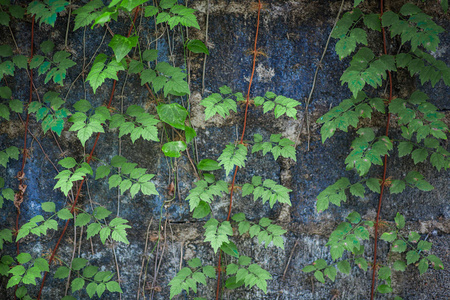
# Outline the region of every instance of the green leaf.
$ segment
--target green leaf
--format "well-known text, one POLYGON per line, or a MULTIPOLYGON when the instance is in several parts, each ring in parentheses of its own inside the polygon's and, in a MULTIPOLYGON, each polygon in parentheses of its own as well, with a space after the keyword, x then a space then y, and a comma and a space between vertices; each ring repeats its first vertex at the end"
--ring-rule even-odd
POLYGON ((227 176, 233 168, 237 166, 241 168, 245 167, 245 162, 247 154, 247 149, 244 145, 240 144, 236 145, 232 144, 228 144, 218 159, 219 165, 223 165, 225 169, 227 176))
POLYGON ((214 160, 210 159, 202 159, 197 166, 198 169, 200 170, 207 171, 211 171, 221 169, 218 162, 214 160))
POLYGON ((406 263, 405 262, 401 260, 398 260, 394 262, 393 266, 394 270, 399 271, 403 271, 401 272, 405 271, 406 267, 406 263))
POLYGON ((419 263, 418 267, 420 274, 421 275, 425 273, 428 269, 428 260, 426 258, 422 258, 419 263))
POLYGON ((405 242, 406 241, 400 240, 396 240, 393 244, 392 251, 395 252, 401 253, 405 251, 407 246, 405 242))
POLYGON ((111 170, 110 167, 105 165, 106 166, 99 166, 96 171, 96 175, 95 180, 107 177, 109 174, 111 170))
POLYGON ((116 33, 108 45, 109 46, 113 49, 117 61, 119 62, 130 52, 132 48, 137 46, 138 41, 138 37, 134 36, 127 38, 116 33))
POLYGON ((233 242, 230 241, 230 242, 222 244, 220 248, 222 251, 229 255, 233 257, 239 258, 239 253, 236 246, 233 242))
POLYGON ((8 57, 12 55, 13 53, 11 47, 12 46, 6 45, 0 45, 0 56, 3 57, 8 57))
POLYGON ((428 151, 424 148, 421 148, 414 150, 411 155, 414 161, 414 165, 415 164, 425 161, 428 156, 428 151))
POLYGON ((72 219, 73 217, 72 213, 67 209, 65 208, 62 209, 57 212, 58 219, 59 218, 63 220, 65 220, 72 219))
POLYGON ((188 114, 187 110, 179 104, 175 103, 169 104, 161 104, 157 106, 157 112, 160 118, 160 120, 178 129, 185 130, 185 121, 188 114))
POLYGON ((170 142, 166 143, 162 146, 162 150, 165 155, 165 156, 172 157, 180 157, 182 151, 186 150, 187 146, 185 142, 181 141, 173 141, 175 142, 170 142))
POLYGON ((4 87, 0 87, 0 97, 4 99, 10 99, 12 96, 12 92, 10 88, 6 86, 2 86, 4 87))
POLYGON ((404 216, 397 212, 396 217, 394 218, 397 228, 400 229, 404 228, 405 224, 405 221, 404 216))
MULTIPOLYGON (((28 262, 32 259, 31 255, 28 253, 21 253, 16 257, 17 261, 21 264, 24 264, 28 262)), ((17 275, 16 273, 15 275, 17 275)))
POLYGON ((350 193, 355 196, 357 196, 361 198, 364 198, 364 194, 365 190, 363 185, 359 183, 356 183, 350 187, 350 193))
POLYGON ((366 182, 367 187, 373 192, 378 193, 380 193, 380 188, 381 188, 380 184, 380 180, 376 178, 369 178, 366 182))
POLYGON ((87 225, 89 223, 91 219, 91 215, 86 213, 81 213, 76 216, 75 226, 79 226, 79 227, 87 225))
POLYGON ((381 293, 392 293, 393 290, 392 289, 389 285, 383 284, 382 284, 377 287, 377 291, 381 293))
POLYGON ((190 40, 187 45, 187 47, 191 52, 196 53, 203 53, 209 55, 209 51, 206 46, 202 41, 198 40, 190 40))
POLYGON ((55 203, 53 202, 45 202, 41 204, 42 210, 44 210, 46 212, 55 212, 55 203))
POLYGON ((204 201, 200 201, 198 205, 194 210, 193 215, 194 218, 199 219, 206 217, 211 211, 210 207, 208 203, 204 201))
POLYGON ((94 210, 93 216, 98 219, 100 220, 102 219, 106 219, 112 212, 105 208, 101 206, 97 206, 94 210))
POLYGON ((433 244, 427 241, 422 240, 418 242, 417 249, 423 251, 427 251, 431 250, 432 245, 433 244))
POLYGON ((314 276, 319 282, 324 283, 325 283, 325 280, 322 272, 318 270, 314 272, 314 276))
POLYGON ((86 286, 86 290, 88 294, 88 295, 91 299, 94 295, 96 291, 98 285, 96 284, 98 283, 92 282, 90 283, 86 286))
POLYGON ((73 293, 83 288, 84 284, 85 284, 85 280, 82 278, 77 278, 73 280, 71 284, 72 293, 73 293))
POLYGON ((118 282, 114 281, 110 281, 106 283, 106 287, 108 290, 108 291, 112 292, 116 292, 123 293, 123 292, 118 282))
POLYGON ((337 266, 340 272, 346 274, 350 274, 351 268, 350 264, 347 260, 343 260, 338 263, 337 266))
POLYGON ((61 166, 67 169, 75 167, 77 164, 76 160, 74 158, 70 157, 66 157, 58 162, 61 166))
POLYGON ((70 272, 70 269, 64 266, 60 266, 56 271, 54 275, 54 278, 62 279, 68 277, 70 272))
POLYGON ((406 186, 405 182, 402 180, 392 180, 392 183, 390 187, 390 193, 393 194, 397 194, 403 192, 406 186))
POLYGON ((55 45, 54 44, 51 40, 46 40, 48 41, 45 41, 40 44, 40 48, 43 53, 48 55, 49 54, 54 51, 53 50, 55 45))
POLYGON ((345 218, 351 223, 356 224, 360 222, 361 221, 361 217, 359 213, 357 212, 352 212, 345 218))
POLYGON ((441 260, 441 259, 434 255, 431 255, 427 256, 427 259, 430 260, 431 263, 435 270, 440 270, 444 269, 444 266, 441 260))
POLYGON ((381 237, 379 237, 383 240, 390 242, 394 241, 397 237, 397 233, 394 231, 390 232, 387 232, 383 233, 381 237))

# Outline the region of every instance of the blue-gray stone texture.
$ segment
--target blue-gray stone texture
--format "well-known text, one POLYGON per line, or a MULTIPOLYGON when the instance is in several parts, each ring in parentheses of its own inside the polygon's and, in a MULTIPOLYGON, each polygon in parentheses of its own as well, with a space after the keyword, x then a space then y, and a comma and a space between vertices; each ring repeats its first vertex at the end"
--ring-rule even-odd
MULTIPOLYGON (((347 202, 319 214, 316 210, 316 196, 343 175, 355 181, 357 174, 346 170, 344 162, 356 131, 340 132, 323 144, 316 119, 350 95, 347 85, 341 86, 339 79, 348 64, 348 58, 340 61, 334 50, 335 40, 331 40, 320 68, 308 112, 305 112, 306 100, 312 87, 313 77, 342 1, 322 0, 276 0, 263 3, 257 47, 262 54, 257 57, 251 97, 262 96, 267 90, 302 102, 296 120, 262 113, 262 108, 249 107, 245 140, 252 140, 257 133, 267 138, 275 132, 296 141, 297 161, 280 158, 275 161, 272 155, 249 154, 245 168, 239 169, 236 185, 241 186, 256 175, 271 179, 290 188, 291 207, 277 204, 272 208, 249 197, 242 197, 239 189, 234 193, 233 213, 244 212, 249 220, 257 221, 266 216, 286 229, 284 249, 260 246, 255 238, 234 236, 241 255, 248 255, 272 274, 267 294, 256 288, 223 289, 221 299, 370 299, 371 270, 364 272, 354 265, 350 275, 338 275, 335 283, 327 279, 324 285, 300 269, 320 258, 332 262, 326 243, 330 232, 354 209, 367 219, 375 219, 379 195, 368 192, 363 199, 349 196, 347 202), (310 133, 306 128, 306 113, 309 113, 310 133)), ((57 254, 59 259, 69 263, 72 256, 85 258, 105 271, 120 272, 122 299, 169 299, 169 282, 190 258, 200 257, 204 264, 216 265, 218 257, 204 240, 204 220, 193 219, 186 199, 196 180, 190 161, 185 154, 179 159, 167 159, 161 151, 161 143, 138 140, 133 144, 127 136, 118 141, 118 131, 109 130, 101 134, 94 155, 93 170, 119 153, 156 176, 152 179, 160 196, 145 196, 139 193, 132 200, 129 193, 119 196, 116 189, 109 190, 107 180, 88 180, 79 199, 79 207, 89 212, 99 204, 129 221, 132 228, 127 231, 130 245, 108 243, 104 246, 98 237, 86 241, 86 232, 75 231, 71 223, 57 254), (175 175, 179 180, 174 194, 169 187, 175 175), (159 234, 162 242, 156 244, 159 234)), ((238 105, 238 111, 225 119, 215 118, 204 122, 204 109, 199 104, 201 99, 227 85, 235 92, 246 94, 252 67, 252 51, 256 28, 257 2, 244 0, 188 1, 188 6, 195 8, 201 30, 191 29, 182 36, 205 41, 206 13, 209 8, 208 37, 209 54, 203 75, 203 55, 191 54, 185 66, 181 30, 166 32, 156 40, 154 20, 141 15, 137 18, 141 49, 159 49, 159 59, 190 70, 191 99, 172 99, 189 108, 191 121, 197 132, 196 149, 190 152, 194 160, 208 158, 217 159, 226 145, 239 139, 243 126, 244 105, 238 105), (202 95, 202 76, 206 77, 202 95)), ((395 293, 409 300, 450 298, 450 238, 449 171, 438 172, 428 163, 413 164, 412 158, 398 158, 395 150, 388 159, 387 176, 400 177, 412 170, 420 171, 435 188, 430 193, 407 188, 402 194, 384 196, 381 216, 383 220, 392 221, 398 211, 407 219, 406 230, 415 230, 434 245, 432 252, 442 259, 446 269, 442 271, 429 270, 422 276, 410 265, 405 273, 393 272, 392 283, 395 293)), ((55 164, 63 157, 58 147, 79 161, 93 148, 94 137, 87 141, 85 150, 67 125, 56 141, 50 133, 43 134, 40 124, 32 116, 29 129, 36 139, 29 134, 27 144, 30 151, 25 170, 27 188, 19 219, 21 225, 42 212, 41 202, 53 201, 59 210, 70 203, 59 190, 54 190, 56 171, 45 155, 55 164)), ((96 107, 108 102, 113 82, 109 79, 94 93, 82 73, 84 55, 88 64, 97 53, 113 54, 108 45, 112 35, 105 27, 83 28, 73 32, 73 14, 69 22, 68 47, 77 65, 70 69, 62 87, 52 83, 44 84, 44 76, 35 75, 34 82, 41 98, 49 90, 59 92, 69 105, 86 98, 96 107)), ((121 71, 112 106, 118 110, 131 104, 140 105, 156 115, 155 103, 136 75, 127 76, 121 71)), ((394 77, 394 92, 398 95, 407 94, 419 86, 445 115, 449 126, 449 89, 441 81, 433 89, 430 84, 420 87, 420 81, 394 77)), ((450 65, 450 15, 443 13, 436 1, 415 1, 447 31, 440 35, 441 44, 434 55, 450 65)), ((54 27, 36 25, 34 38, 35 54, 41 54, 39 44, 51 38, 58 50, 63 50, 69 13, 59 15, 54 27)), ((20 242, 20 251, 46 258, 55 245, 63 226, 61 221, 58 231, 43 237, 30 236, 20 242)), ((0 125, 1 150, 12 145, 23 149, 24 127, 19 118, 15 116, 0 125)), ((23 21, 12 20, 11 29, 22 55, 30 55, 31 19, 28 15, 23 21)), ((51 275, 59 266, 57 262, 52 265, 41 299, 60 299, 65 295, 66 282, 51 275)), ((23 69, 6 78, 15 98, 28 102, 29 78, 23 69)), ((21 166, 21 158, 0 170, 8 188, 18 189, 16 176, 21 166)), ((5 202, 0 215, 1 228, 14 228, 16 211, 11 202, 5 202)), ((215 219, 226 220, 230 198, 225 195, 211 204, 215 219)), ((129 16, 121 15, 110 27, 112 32, 126 36, 130 23, 129 16)), ((378 262, 391 263, 397 258, 385 242, 379 242, 378 262)), ((198 296, 215 300, 216 281, 210 279, 207 286, 199 287, 198 296)), ((375 114, 368 125, 383 135, 385 123, 384 116, 375 114)), ((379 13, 379 1, 367 0, 361 7, 364 13, 379 13)), ((14 45, 8 28, 2 25, 0 37, 2 44, 14 45)), ((0 291, 5 299, 13 299, 13 289, 5 289, 8 278, 2 277, 0 291)), ((380 33, 369 34, 371 47, 380 51, 382 43, 380 33)), ((0 255, 15 255, 15 245, 6 243, 0 255)), ((231 182, 232 175, 221 171, 214 171, 216 178, 231 182)), ((372 260, 373 247, 373 239, 365 244, 368 261, 372 260)), ((397 11, 405 1, 390 0, 390 9, 397 11)), ((37 286, 27 285, 30 295, 36 296, 41 281, 37 279, 37 286)), ((84 289, 72 295, 78 299, 90 299, 84 289)), ((400 137, 400 129, 393 124, 389 137, 400 137)), ((399 44, 392 40, 387 51, 396 54, 399 44)), ((101 299, 119 299, 119 294, 106 292, 101 299)), ((371 177, 381 177, 382 167, 374 167, 371 177)), ((343 7, 343 12, 352 10, 353 1, 347 0, 343 7)), ((193 293, 184 294, 174 299, 194 299, 193 293)), ((375 299, 394 299, 392 295, 377 294, 375 299)), ((73 1, 74 5, 80 6, 88 1, 73 1)), ((380 94, 384 88, 369 92, 380 94)))

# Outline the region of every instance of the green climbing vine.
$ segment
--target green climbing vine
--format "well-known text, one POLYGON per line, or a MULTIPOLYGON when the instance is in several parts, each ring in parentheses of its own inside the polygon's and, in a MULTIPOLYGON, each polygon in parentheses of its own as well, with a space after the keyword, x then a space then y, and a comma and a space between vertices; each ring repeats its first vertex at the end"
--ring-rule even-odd
MULTIPOLYGON (((342 274, 349 274, 353 263, 365 272, 370 268, 373 274, 371 300, 375 293, 394 293, 392 273, 416 267, 421 275, 427 271, 430 265, 438 271, 444 268, 442 261, 435 255, 429 254, 433 244, 415 231, 406 230, 404 216, 398 211, 393 223, 379 219, 384 189, 388 189, 391 194, 400 194, 407 188, 415 188, 426 192, 434 188, 419 171, 413 170, 401 178, 386 177, 388 156, 410 157, 415 165, 429 161, 438 171, 450 168, 450 157, 442 142, 447 139, 448 127, 442 120, 445 116, 436 106, 428 102, 429 98, 423 91, 415 90, 405 99, 395 96, 393 89, 401 89, 391 77, 394 72, 408 72, 410 76, 420 79, 421 86, 430 81, 432 88, 441 80, 450 87, 450 68, 429 53, 437 50, 440 41, 439 34, 445 31, 417 6, 411 3, 404 4, 398 12, 387 11, 381 6, 381 14, 365 14, 357 7, 362 1, 355 1, 353 10, 344 14, 331 34, 337 40, 335 50, 340 59, 351 56, 350 65, 340 77, 342 85, 346 83, 353 96, 345 100, 318 119, 317 123, 322 124, 321 130, 322 142, 332 137, 338 129, 348 133, 349 127, 357 128, 357 136, 351 144, 351 151, 345 159, 346 170, 356 172, 360 179, 353 182, 347 177, 340 178, 317 196, 317 211, 322 212, 329 208, 330 203, 339 206, 348 199, 348 194, 360 198, 366 198, 366 188, 380 196, 376 220, 364 220, 356 210, 348 215, 345 222, 340 223, 330 236, 326 245, 330 250, 331 260, 319 259, 303 268, 303 272, 312 272, 317 280, 324 283, 327 278, 334 282, 337 276, 336 266, 342 274), (359 126, 361 119, 371 119, 374 112, 386 115, 386 132, 383 136, 371 127, 359 126), (389 256, 376 263, 378 231, 382 221, 384 230, 379 238, 389 244, 391 254, 398 252, 399 256, 389 256), (379 55, 372 49, 378 45, 369 45, 367 37, 370 30, 382 32, 384 52, 379 55), (368 261, 367 243, 372 235, 368 231, 374 227, 374 262, 368 261), (393 42, 398 42, 398 54, 387 54, 386 43, 388 33, 393 42), (400 131, 400 138, 389 138, 389 125, 394 121, 400 131), (374 165, 384 166, 383 177, 371 177, 374 165), (390 91, 387 96, 381 89, 369 91, 368 86, 375 89, 384 86, 390 91), (364 45, 358 49, 358 44, 364 45)), ((442 8, 447 11, 449 2, 441 1, 442 8)), ((395 300, 404 298, 396 295, 395 300)))
MULTIPOLYGON (((194 257, 183 264, 169 282, 170 299, 180 294, 201 293, 200 286, 210 284, 217 278, 217 300, 221 289, 221 273, 224 288, 255 287, 267 294, 272 275, 260 266, 255 258, 244 255, 238 247, 240 239, 248 238, 258 246, 284 248, 284 234, 288 232, 266 216, 258 220, 249 219, 242 211, 231 214, 234 191, 272 208, 278 203, 291 206, 290 194, 292 190, 271 179, 256 174, 247 182, 234 183, 238 169, 245 168, 248 157, 259 155, 296 160, 295 142, 276 133, 266 138, 256 132, 252 141, 244 140, 249 103, 264 114, 296 120, 301 102, 272 92, 249 99, 251 80, 247 97, 225 85, 200 101, 206 120, 226 118, 241 111, 238 104, 246 104, 241 140, 229 140, 217 159, 192 157, 197 133, 191 121, 189 71, 185 61, 188 54, 209 54, 209 46, 200 40, 188 38, 187 29, 200 29, 195 10, 175 0, 124 0, 79 2, 60 0, 33 1, 26 5, 13 4, 8 0, 0 0, 0 24, 9 29, 15 44, 11 23, 18 19, 31 24, 30 52, 8 44, 0 45, 0 76, 3 80, 0 89, 0 121, 24 120, 24 150, 17 146, 1 147, 0 164, 5 169, 22 156, 21 170, 17 174, 18 185, 0 178, 0 209, 16 209, 16 224, 0 229, 0 274, 7 282, 6 286, 17 299, 46 299, 44 288, 49 271, 56 283, 68 283, 62 300, 70 300, 83 295, 105 297, 106 293, 123 293, 118 265, 115 272, 93 264, 79 253, 69 260, 61 259, 56 253, 70 223, 85 241, 97 238, 104 245, 110 246, 114 255, 116 243, 129 244, 130 222, 108 208, 90 200, 90 206, 79 202, 80 195, 90 197, 85 182, 101 181, 119 196, 160 196, 163 187, 156 185, 155 175, 123 155, 97 156, 96 147, 101 147, 100 134, 108 134, 135 143, 139 140, 152 145, 158 143, 170 166, 175 166, 179 157, 186 156, 197 178, 186 197, 192 217, 203 224, 203 240, 218 257, 219 267, 204 264, 201 257, 194 257), (41 149, 55 170, 53 189, 61 192, 59 201, 43 201, 29 220, 21 221, 21 207, 28 205, 25 171, 30 154, 27 138, 40 143, 28 128, 29 123, 39 124, 43 134, 53 138, 56 145, 64 133, 72 134, 84 155, 73 158, 63 151, 51 158, 41 149), (75 68, 77 55, 67 46, 67 33, 64 47, 55 44, 52 37, 39 43, 33 41, 34 32, 45 26, 54 27, 61 13, 68 17, 67 28, 85 33, 101 26, 111 36, 103 51, 95 50, 90 62, 85 56, 79 77, 92 91, 92 101, 79 97, 73 101, 61 92, 75 68), (181 38, 176 41, 183 50, 185 65, 178 66, 160 53, 156 43, 145 43, 137 23, 137 16, 154 24, 155 41, 165 34, 180 34, 181 38), (151 108, 128 101, 112 105, 117 80, 131 76, 146 87, 151 108), (55 240, 55 246, 42 258, 21 251, 21 244, 41 236, 55 240), (25 73, 31 83, 29 102, 17 99, 19 92, 9 80, 25 73), (231 198, 227 220, 222 220, 213 214, 214 203, 225 197, 231 198), (110 101, 98 106, 95 97, 113 81, 110 101), (112 25, 123 20, 131 22, 128 35, 114 34, 112 25), (36 280, 40 281, 39 293, 34 295, 36 280), (67 204, 57 208, 66 198, 67 204)), ((365 197, 367 187, 371 192, 382 194, 385 187, 393 194, 400 193, 408 186, 427 192, 433 188, 419 172, 411 171, 404 178, 368 177, 373 165, 386 166, 386 157, 397 150, 399 157, 410 156, 416 165, 428 160, 439 171, 449 168, 450 154, 440 143, 447 138, 448 128, 442 120, 444 116, 422 91, 412 92, 407 99, 375 97, 368 87, 381 88, 388 79, 392 90, 391 73, 402 69, 419 78, 422 85, 428 82, 433 86, 442 80, 450 86, 450 71, 446 65, 428 52, 436 50, 443 29, 415 5, 406 3, 398 13, 365 14, 356 7, 363 0, 355 1, 355 8, 340 20, 332 34, 337 40, 336 51, 340 59, 351 56, 350 65, 341 77, 342 84, 347 84, 353 96, 345 100, 320 118, 322 142, 332 137, 338 129, 347 132, 352 125, 359 136, 351 143, 352 150, 344 162, 348 171, 355 170, 361 179, 353 183, 349 178, 340 178, 317 196, 317 211, 325 211, 332 204, 339 206, 347 200, 348 192, 355 197, 365 197), (395 140, 369 127, 358 127, 359 119, 372 117, 375 112, 394 118, 401 131, 402 140, 395 140), (392 39, 398 39, 404 52, 378 55, 368 43, 368 29, 380 32, 388 30, 392 39)), ((416 264, 421 275, 430 267, 443 270, 442 260, 428 253, 433 245, 416 232, 406 230, 404 217, 398 212, 393 223, 387 222, 380 239, 391 244, 391 251, 404 255, 396 261, 385 261, 374 266, 367 258, 364 245, 371 239, 371 228, 379 225, 379 220, 363 220, 359 212, 351 212, 331 235, 328 244, 332 260, 319 259, 303 269, 323 283, 326 277, 333 281, 337 278, 337 270, 348 275, 353 264, 366 271, 370 268, 378 271, 379 293, 392 293, 392 271, 405 271, 408 266, 416 264), (351 254, 349 259, 343 259, 345 251, 351 254)), ((150 254, 145 252, 147 264, 163 238, 159 228, 155 247, 150 254)), ((171 194, 174 198, 178 188, 178 175, 174 172, 171 194)), ((257 30, 254 50, 252 78, 255 70, 257 30)), ((163 201, 162 206, 170 206, 173 199, 163 201)), ((448 1, 441 1, 442 7, 447 11, 448 1)), ((137 293, 146 296, 147 290, 143 288, 137 293)), ((162 227, 162 212, 158 228, 162 227)))

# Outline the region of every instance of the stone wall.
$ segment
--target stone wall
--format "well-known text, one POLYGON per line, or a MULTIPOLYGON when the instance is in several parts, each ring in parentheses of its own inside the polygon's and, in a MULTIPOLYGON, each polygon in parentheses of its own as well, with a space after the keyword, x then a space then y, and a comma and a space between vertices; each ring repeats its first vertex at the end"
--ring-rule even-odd
MULTIPOLYGON (((252 257, 273 275, 266 294, 255 288, 224 291, 222 299, 368 299, 372 274, 354 267, 348 276, 338 275, 336 282, 318 283, 312 275, 300 272, 304 266, 320 258, 332 261, 325 243, 330 233, 353 209, 368 218, 375 218, 378 195, 369 192, 363 200, 352 197, 341 207, 334 206, 319 215, 315 208, 316 196, 341 176, 356 177, 354 173, 345 171, 344 161, 355 133, 339 133, 322 145, 320 138, 320 128, 315 122, 318 117, 350 95, 346 86, 341 86, 339 79, 348 63, 347 59, 340 61, 334 51, 335 41, 331 40, 318 76, 309 111, 310 133, 306 130, 305 102, 311 89, 314 73, 342 1, 327 0, 277 0, 264 3, 257 47, 265 54, 258 56, 251 96, 256 97, 270 91, 300 100, 303 104, 295 120, 264 115, 261 108, 250 107, 246 139, 250 140, 255 132, 267 137, 277 132, 296 141, 297 161, 258 154, 249 155, 245 168, 238 172, 237 184, 242 185, 256 174, 279 182, 292 190, 291 197, 292 206, 276 205, 272 208, 235 193, 233 212, 244 212, 251 221, 267 216, 288 230, 285 236, 285 249, 260 246, 255 239, 235 237, 235 241, 241 253, 252 257)), ((69 227, 57 254, 62 260, 69 261, 75 246, 75 253, 106 270, 116 271, 114 250, 119 268, 123 299, 135 299, 140 282, 147 282, 147 296, 153 292, 153 299, 169 299, 168 283, 189 258, 200 257, 205 263, 216 264, 218 257, 203 240, 203 221, 193 220, 186 198, 196 179, 187 156, 183 156, 171 164, 161 151, 161 144, 139 140, 132 144, 129 138, 118 139, 117 132, 111 131, 101 135, 94 156, 106 162, 119 153, 157 176, 153 179, 160 196, 145 196, 138 194, 133 200, 128 193, 118 197, 117 191, 108 189, 107 180, 88 181, 79 205, 89 211, 93 205, 103 205, 131 222, 132 229, 128 231, 129 246, 121 243, 102 245, 98 237, 79 243, 79 227, 75 242, 73 226, 69 227), (168 189, 175 173, 178 178, 178 190, 173 196, 168 189), (162 242, 155 249, 158 229, 162 229, 162 242), (150 258, 148 264, 143 262, 147 254, 150 258)), ((254 41, 257 7, 254 1, 211 0, 209 6, 209 54, 206 65, 204 95, 201 90, 203 55, 193 54, 190 59, 192 93, 189 102, 192 123, 197 131, 196 145, 199 159, 208 158, 217 159, 225 145, 236 140, 242 129, 244 106, 224 120, 215 118, 205 123, 203 109, 199 104, 201 99, 225 84, 235 91, 246 93, 252 65, 251 49, 254 41)), ((443 260, 446 271, 430 270, 420 277, 416 270, 393 275, 393 290, 405 299, 446 299, 450 297, 449 254, 450 240, 449 171, 436 172, 428 163, 415 166, 410 158, 389 158, 388 176, 402 175, 413 169, 420 170, 435 188, 431 193, 410 189, 398 195, 386 195, 383 201, 382 218, 391 221, 398 210, 406 217, 408 230, 417 230, 433 244, 433 252, 443 260)), ((53 164, 61 158, 58 147, 50 133, 43 134, 40 125, 32 121, 29 126, 37 141, 28 136, 31 152, 25 170, 27 189, 20 219, 21 225, 41 212, 40 203, 53 200, 60 209, 67 203, 61 192, 53 190, 55 171, 37 144, 41 143, 53 164)), ((41 96, 48 90, 56 90, 71 103, 84 98, 97 105, 107 102, 113 82, 108 81, 93 94, 91 87, 78 76, 82 70, 83 52, 89 61, 99 46, 99 52, 112 53, 107 44, 111 38, 105 27, 69 30, 69 48, 77 65, 69 71, 64 87, 54 84, 43 85, 43 75, 34 79, 41 96)), ((125 108, 131 103, 141 105, 156 115, 155 104, 137 77, 121 74, 112 105, 119 109, 121 99, 125 108)), ((442 43, 435 55, 450 64, 448 52, 450 45, 450 16, 443 13, 436 1, 428 1, 421 6, 448 32, 441 34, 442 43)), ((157 42, 160 60, 172 60, 176 66, 183 66, 181 35, 176 32, 161 37, 157 42)), ((35 47, 51 37, 59 51, 63 48, 68 16, 66 12, 58 19, 54 28, 46 25, 36 26, 35 47)), ((18 117, 1 123, 0 136, 2 147, 23 145, 24 129, 18 117)), ((30 237, 21 243, 21 251, 28 251, 36 257, 49 253, 56 242, 59 231, 43 237, 30 237)), ((93 147, 93 139, 88 141, 84 150, 73 133, 65 130, 57 141, 66 154, 79 159, 93 147)), ((12 22, 11 28, 22 54, 29 55, 31 22, 29 17, 22 22, 12 22)), ((432 91, 429 85, 425 86, 433 102, 448 115, 450 89, 440 81, 432 91)), ((188 5, 198 10, 197 16, 202 30, 189 29, 189 38, 205 39, 207 1, 189 1, 188 5)), ((27 102, 29 81, 25 70, 20 70, 10 83, 15 97, 27 102)), ((154 47, 154 21, 138 17, 142 48, 154 47)), ((44 291, 45 299, 61 299, 64 293, 66 283, 49 275, 44 291)), ((16 161, 1 169, 0 174, 13 189, 16 181, 14 177, 20 168, 20 162, 16 161)), ((17 213, 12 205, 4 205, 0 219, 1 227, 12 227, 17 213)), ((214 216, 220 220, 226 219, 229 199, 225 196, 212 204, 214 216)), ((130 20, 124 15, 110 29, 115 33, 126 35, 130 20)), ((215 296, 215 280, 209 280, 207 287, 200 287, 198 295, 212 300, 215 296)), ((405 94, 417 82, 407 82, 398 77, 395 93, 405 94)), ((376 114, 369 125, 382 131, 385 122, 382 116, 376 114)), ((378 1, 368 0, 362 7, 363 11, 378 12, 378 1)), ((13 45, 9 30, 1 27, 1 42, 13 45)), ((380 243, 379 258, 384 259, 391 255, 386 244, 380 243)), ((390 0, 386 4, 397 11, 404 1, 390 0)), ((231 182, 231 175, 225 176, 224 171, 215 171, 216 178, 231 182)), ((12 289, 5 290, 7 279, 2 277, 2 293, 12 297, 12 289)), ((381 46, 381 36, 371 34, 370 43, 381 46)), ((12 244, 4 247, 2 255, 14 252, 12 244)), ((353 1, 345 1, 344 12, 351 10, 353 1)), ((119 299, 118 294, 105 294, 103 299, 119 299)), ((84 291, 73 295, 81 299, 89 299, 84 291)), ((367 253, 373 253, 373 243, 366 243, 367 253)), ((373 177, 381 176, 381 168, 374 168, 373 177)), ((392 137, 399 136, 399 130, 393 126, 392 137)), ((398 50, 393 42, 388 51, 394 53, 398 50)), ((192 295, 180 296, 176 299, 193 299, 192 295)), ((376 299, 392 299, 379 294, 376 299)), ((78 6, 86 1, 73 1, 78 6)), ((99 161, 94 161, 93 167, 99 166, 99 161)))

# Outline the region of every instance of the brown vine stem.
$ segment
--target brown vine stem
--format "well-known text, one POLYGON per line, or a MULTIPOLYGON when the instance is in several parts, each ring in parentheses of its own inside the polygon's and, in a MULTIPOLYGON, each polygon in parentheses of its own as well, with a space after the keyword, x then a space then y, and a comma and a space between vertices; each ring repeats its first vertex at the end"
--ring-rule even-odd
MULTIPOLYGON (((255 37, 253 53, 252 69, 251 76, 249 82, 247 94, 246 99, 246 105, 245 110, 243 127, 241 137, 239 144, 245 144, 243 143, 246 127, 247 121, 248 109, 250 101, 250 92, 255 71, 256 58, 258 53, 257 50, 257 42, 259 30, 260 19, 260 15, 262 4, 260 0, 258 0, 258 9, 256 30, 255 37)), ((231 214, 233 199, 233 194, 236 176, 238 171, 238 166, 236 166, 235 169, 231 186, 230 197, 230 202, 228 212, 227 221, 231 220, 230 219, 231 214)), ((216 293, 216 300, 220 299, 219 298, 220 287, 221 267, 221 250, 220 250, 217 270, 218 272, 217 286, 216 293)))
MULTIPOLYGON (((61 241, 66 231, 68 226, 71 219, 68 219, 65 224, 64 228, 53 250, 48 262, 50 266, 54 258, 59 247, 61 241)), ((72 204, 70 212, 73 214, 84 183, 86 179, 84 177, 81 181, 77 190, 76 196, 72 204)), ((98 131, 95 141, 88 158, 87 158, 86 162, 89 164, 93 156, 94 151, 96 147, 100 134, 98 131)), ((48 272, 45 272, 42 281, 38 295, 37 300, 41 300, 41 295, 43 290, 48 272)), ((112 89, 109 101, 107 106, 108 110, 111 106, 113 98, 117 81, 118 80, 114 80, 112 89)), ((136 20, 139 10, 139 6, 135 9, 135 13, 132 24, 127 37, 129 37, 132 29, 136 20)), ((34 16, 33 19, 34 21, 34 16)))
MULTIPOLYGON (((24 170, 28 154, 27 151, 27 138, 28 132, 29 118, 28 107, 26 107, 27 113, 25 124, 24 142, 23 155, 21 170, 18 175, 19 183, 19 191, 15 194, 14 205, 17 207, 15 233, 17 234, 19 230, 19 225, 20 207, 22 203, 26 187, 23 182, 25 177, 24 174, 24 170)), ((34 30, 35 16, 34 14, 32 18, 31 37, 30 55, 29 62, 33 57, 34 30)), ((33 72, 30 67, 30 85, 29 100, 28 105, 32 102, 33 88, 33 72)), ((16 245, 17 256, 20 254, 20 244, 17 240, 16 245)), ((15 292, 17 291, 18 285, 15 285, 15 292)), ((14 293, 14 297, 16 300, 16 293, 14 293)))
MULTIPOLYGON (((381 183, 380 198, 379 196, 378 206, 375 225, 374 248, 373 270, 372 275, 371 296, 371 300, 375 299, 374 298, 375 283, 376 279, 375 279, 377 267, 376 263, 377 259, 377 246, 378 234, 379 220, 384 189, 386 180, 387 166, 387 155, 384 156, 383 170, 383 174, 381 183)), ((393 96, 393 91, 392 76, 390 71, 388 71, 389 81, 389 92, 388 105, 391 101, 393 96)), ((385 30, 383 26, 381 28, 382 32, 383 46, 383 51, 385 55, 387 55, 386 38, 385 30)), ((388 113, 386 123, 386 136, 388 136, 389 131, 389 127, 391 115, 392 114, 388 113)), ((383 5, 383 0, 380 0, 380 20, 383 15, 384 6, 383 5)))

